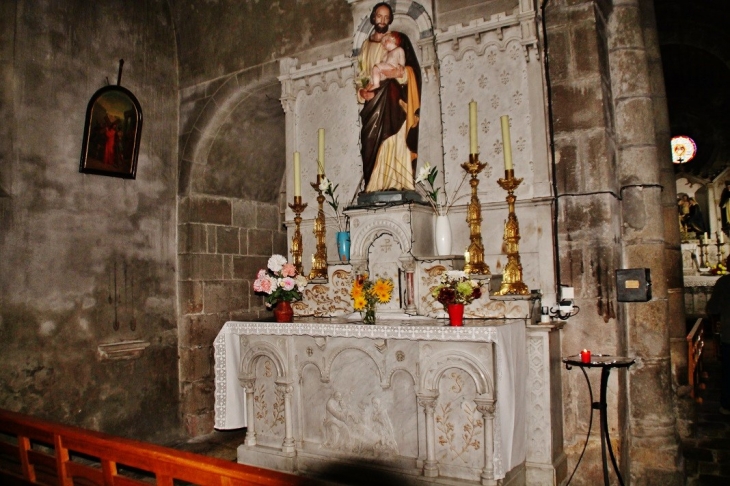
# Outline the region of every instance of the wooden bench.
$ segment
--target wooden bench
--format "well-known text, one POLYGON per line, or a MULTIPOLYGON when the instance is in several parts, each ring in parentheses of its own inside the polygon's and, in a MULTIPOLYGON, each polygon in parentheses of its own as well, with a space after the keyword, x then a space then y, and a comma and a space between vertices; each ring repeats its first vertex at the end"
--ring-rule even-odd
POLYGON ((168 486, 187 484, 211 486, 262 485, 296 485, 313 483, 298 476, 176 450, 75 427, 56 424, 13 412, 0 409, 0 485, 24 485, 35 484, 69 486, 76 485, 139 486, 153 484, 168 486))

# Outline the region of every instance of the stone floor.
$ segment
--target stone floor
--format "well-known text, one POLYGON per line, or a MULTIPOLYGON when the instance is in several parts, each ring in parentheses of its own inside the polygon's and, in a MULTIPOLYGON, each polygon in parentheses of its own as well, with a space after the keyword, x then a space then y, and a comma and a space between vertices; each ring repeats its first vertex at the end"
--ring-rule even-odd
POLYGON ((730 415, 723 415, 719 413, 720 380, 721 376, 720 364, 716 356, 711 353, 706 353, 706 360, 704 368, 708 376, 703 380, 707 389, 701 391, 702 403, 697 405, 697 418, 696 429, 693 436, 683 441, 683 446, 687 479, 686 486, 730 486, 730 415))

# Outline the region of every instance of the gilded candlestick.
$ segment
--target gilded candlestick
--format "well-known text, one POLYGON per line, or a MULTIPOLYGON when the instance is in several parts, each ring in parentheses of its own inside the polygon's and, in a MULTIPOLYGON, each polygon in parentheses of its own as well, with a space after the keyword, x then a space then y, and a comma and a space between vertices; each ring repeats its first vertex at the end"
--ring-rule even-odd
POLYGON ((313 257, 312 267, 309 274, 309 280, 313 281, 326 282, 328 277, 327 272, 326 224, 324 209, 325 198, 320 187, 322 180, 325 176, 324 174, 317 174, 317 183, 310 183, 318 194, 317 198, 318 204, 318 212, 314 222, 314 227, 313 232, 316 239, 316 252, 313 257))
POLYGON ((303 250, 302 235, 300 229, 300 225, 302 221, 301 214, 308 205, 307 203, 302 203, 302 196, 294 196, 294 204, 288 204, 295 214, 294 223, 295 221, 295 231, 292 238, 291 253, 294 265, 299 275, 303 274, 302 258, 303 250))
POLYGON ((481 210, 481 205, 477 194, 477 190, 479 183, 478 174, 487 166, 478 160, 478 154, 469 154, 469 161, 460 165, 471 177, 470 183, 471 189, 471 198, 467 208, 467 215, 466 220, 470 229, 470 244, 467 251, 469 256, 468 260, 465 264, 464 269, 465 273, 473 275, 488 275, 491 273, 489 267, 484 261, 484 249, 482 241, 481 226, 482 219, 481 210))
POLYGON ((522 268, 520 260, 519 247, 520 234, 518 221, 515 211, 515 204, 516 198, 513 193, 523 180, 514 178, 514 170, 505 170, 505 179, 499 178, 498 183, 502 188, 508 192, 506 199, 508 204, 508 218, 505 224, 503 241, 505 250, 507 254, 507 263, 504 269, 502 283, 500 289, 493 295, 525 295, 529 294, 529 290, 522 280, 522 268))

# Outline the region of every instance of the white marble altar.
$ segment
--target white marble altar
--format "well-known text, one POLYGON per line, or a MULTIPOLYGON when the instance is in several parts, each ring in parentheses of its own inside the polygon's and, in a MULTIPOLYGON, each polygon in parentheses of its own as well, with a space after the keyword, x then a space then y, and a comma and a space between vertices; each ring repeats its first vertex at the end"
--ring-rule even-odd
POLYGON ((285 325, 267 322, 228 322, 215 340, 216 374, 216 429, 248 427, 246 440, 238 452, 239 462, 302 473, 313 472, 332 461, 379 460, 413 478, 460 479, 492 484, 503 478, 511 484, 525 484, 525 477, 541 478, 538 484, 558 484, 565 470, 562 449, 562 422, 554 404, 560 402, 559 335, 552 326, 525 326, 525 320, 469 320, 463 328, 444 326, 445 320, 386 321, 372 327, 330 319, 314 319, 285 325))

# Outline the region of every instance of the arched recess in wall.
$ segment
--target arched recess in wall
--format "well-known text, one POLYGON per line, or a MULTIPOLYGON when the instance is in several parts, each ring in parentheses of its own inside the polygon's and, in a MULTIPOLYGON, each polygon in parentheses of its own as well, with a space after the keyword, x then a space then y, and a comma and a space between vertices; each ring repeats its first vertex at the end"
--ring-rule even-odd
POLYGON ((285 127, 284 113, 279 100, 281 89, 278 79, 274 77, 254 81, 241 87, 236 76, 232 76, 216 90, 215 94, 209 98, 198 116, 191 132, 181 148, 180 196, 200 194, 268 203, 277 203, 285 167, 285 127))

